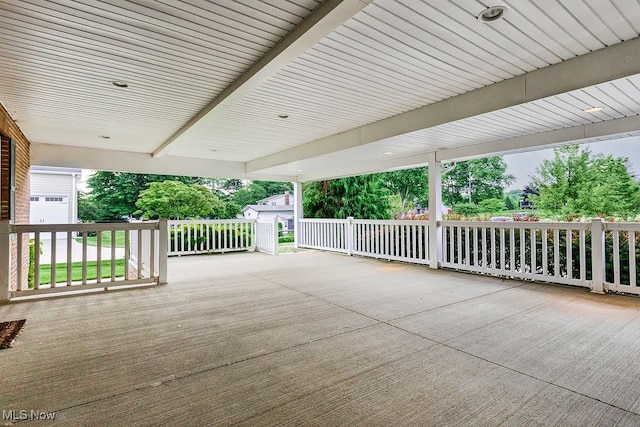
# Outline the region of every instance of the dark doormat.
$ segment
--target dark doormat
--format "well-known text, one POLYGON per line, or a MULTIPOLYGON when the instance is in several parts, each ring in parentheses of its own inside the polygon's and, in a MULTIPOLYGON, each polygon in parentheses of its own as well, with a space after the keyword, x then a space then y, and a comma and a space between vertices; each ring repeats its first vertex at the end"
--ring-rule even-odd
POLYGON ((5 349, 11 347, 14 341, 18 335, 25 323, 27 319, 22 319, 20 320, 16 320, 5 322, 0 322, 0 349, 5 349))

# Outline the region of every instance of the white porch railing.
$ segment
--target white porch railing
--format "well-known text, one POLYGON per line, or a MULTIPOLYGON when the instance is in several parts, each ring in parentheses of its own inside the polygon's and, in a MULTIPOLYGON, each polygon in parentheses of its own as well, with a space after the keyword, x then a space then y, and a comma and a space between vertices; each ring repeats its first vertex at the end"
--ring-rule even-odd
POLYGON ((317 249, 382 259, 393 260, 423 264, 429 264, 428 237, 428 221, 380 220, 357 220, 349 218, 344 220, 334 219, 299 219, 299 247, 317 249))
POLYGON ((377 258, 423 264, 429 264, 428 222, 416 220, 353 220, 350 225, 353 238, 353 246, 351 254, 377 258))
POLYGON ((299 233, 299 246, 302 247, 351 254, 351 244, 348 237, 353 235, 350 232, 350 219, 343 220, 337 219, 302 219, 298 221, 299 233))
POLYGON ((637 264, 640 257, 640 224, 630 223, 604 223, 605 263, 604 271, 606 288, 611 291, 628 293, 640 295, 640 291, 637 264))
POLYGON ((238 219, 234 220, 168 220, 168 256, 228 252, 253 250, 257 247, 253 240, 256 235, 256 220, 248 220, 238 219))
POLYGON ((166 283, 167 272, 166 263, 167 221, 154 222, 51 225, 12 225, 5 221, 0 224, 0 271, 0 299, 88 289, 108 289, 116 286, 166 283), (34 246, 32 261, 25 253, 25 245, 29 245, 31 239, 34 246), (117 235, 123 235, 124 248, 116 248, 117 235), (88 245, 89 234, 95 234, 96 246, 88 245), (107 245, 103 244, 103 235, 106 231, 109 235, 111 244, 107 245), (63 279, 56 278, 60 268, 65 270, 63 279), (26 278, 25 268, 31 264, 31 271, 26 278), (46 255, 40 252, 46 240, 46 255), (136 254, 132 257, 132 248, 136 248, 136 254), (48 271, 47 276, 43 274, 45 267, 48 271), (132 235, 136 242, 132 244, 132 235), (134 260, 133 266, 128 262, 134 260))
POLYGON ((276 217, 270 221, 261 221, 259 220, 255 222, 255 246, 256 250, 274 255, 277 255, 279 251, 279 242, 278 223, 279 225, 278 217, 276 217))
POLYGON ((518 278, 588 287, 592 287, 593 268, 591 260, 592 234, 592 224, 586 223, 501 222, 451 221, 442 221, 442 266, 448 268, 518 278))

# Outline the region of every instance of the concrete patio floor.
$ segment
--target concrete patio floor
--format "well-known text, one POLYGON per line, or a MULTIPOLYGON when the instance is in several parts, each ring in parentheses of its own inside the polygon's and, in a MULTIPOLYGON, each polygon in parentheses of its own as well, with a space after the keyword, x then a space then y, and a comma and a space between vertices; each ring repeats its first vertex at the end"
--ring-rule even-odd
POLYGON ((172 258, 169 264, 170 285, 158 287, 0 305, 0 321, 27 318, 27 323, 12 349, 0 350, 0 410, 56 412, 55 425, 251 425, 381 426, 394 425, 440 426, 459 425, 550 425, 573 426, 601 425, 640 426, 640 298, 590 294, 587 290, 506 280, 313 251, 275 256, 253 253, 172 258))

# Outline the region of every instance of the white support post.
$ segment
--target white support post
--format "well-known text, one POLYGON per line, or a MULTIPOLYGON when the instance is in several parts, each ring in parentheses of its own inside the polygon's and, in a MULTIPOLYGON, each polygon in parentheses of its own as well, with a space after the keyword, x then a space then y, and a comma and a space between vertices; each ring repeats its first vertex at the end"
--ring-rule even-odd
POLYGON ((279 251, 279 217, 275 215, 273 222, 273 239, 272 244, 273 250, 272 254, 274 255, 278 255, 279 251))
POLYGON ((591 293, 604 294, 605 268, 606 263, 605 258, 604 221, 600 218, 594 218, 591 220, 592 266, 592 282, 591 293))
POLYGON ((294 248, 299 248, 299 244, 302 242, 302 229, 299 220, 303 218, 303 202, 302 183, 298 182, 293 182, 293 191, 294 213, 294 248))
POLYGON ((442 231, 441 227, 442 215, 442 194, 441 190, 442 182, 441 162, 436 160, 436 153, 429 153, 429 161, 428 165, 429 175, 429 257, 430 267, 434 269, 438 268, 439 264, 442 260, 442 231))
POLYGON ((159 236, 158 249, 159 253, 158 264, 158 284, 168 284, 167 278, 168 250, 168 242, 169 236, 168 227, 168 223, 167 219, 160 219, 158 223, 159 231, 159 236))
POLYGON ((351 256, 353 255, 354 247, 354 225, 353 220, 354 222, 354 217, 348 217, 347 230, 346 229, 347 235, 346 237, 347 241, 347 247, 348 255, 351 256))
POLYGON ((0 301, 5 301, 9 300, 10 296, 11 270, 11 263, 10 224, 8 220, 4 221, 0 221, 0 301))

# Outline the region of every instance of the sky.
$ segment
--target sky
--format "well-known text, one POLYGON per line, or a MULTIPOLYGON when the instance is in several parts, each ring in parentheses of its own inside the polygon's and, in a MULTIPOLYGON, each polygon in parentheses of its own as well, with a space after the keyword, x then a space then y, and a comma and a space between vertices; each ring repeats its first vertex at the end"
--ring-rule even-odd
MULTIPOLYGON (((553 159, 553 149, 546 149, 544 150, 514 154, 504 155, 504 159, 507 164, 507 172, 516 177, 516 181, 505 190, 521 189, 531 181, 531 177, 536 171, 544 159, 553 159)), ((613 140, 592 143, 582 145, 585 147, 589 147, 593 153, 601 153, 605 155, 611 154, 615 157, 624 157, 628 158, 630 172, 640 177, 640 137, 630 137, 613 140)))

